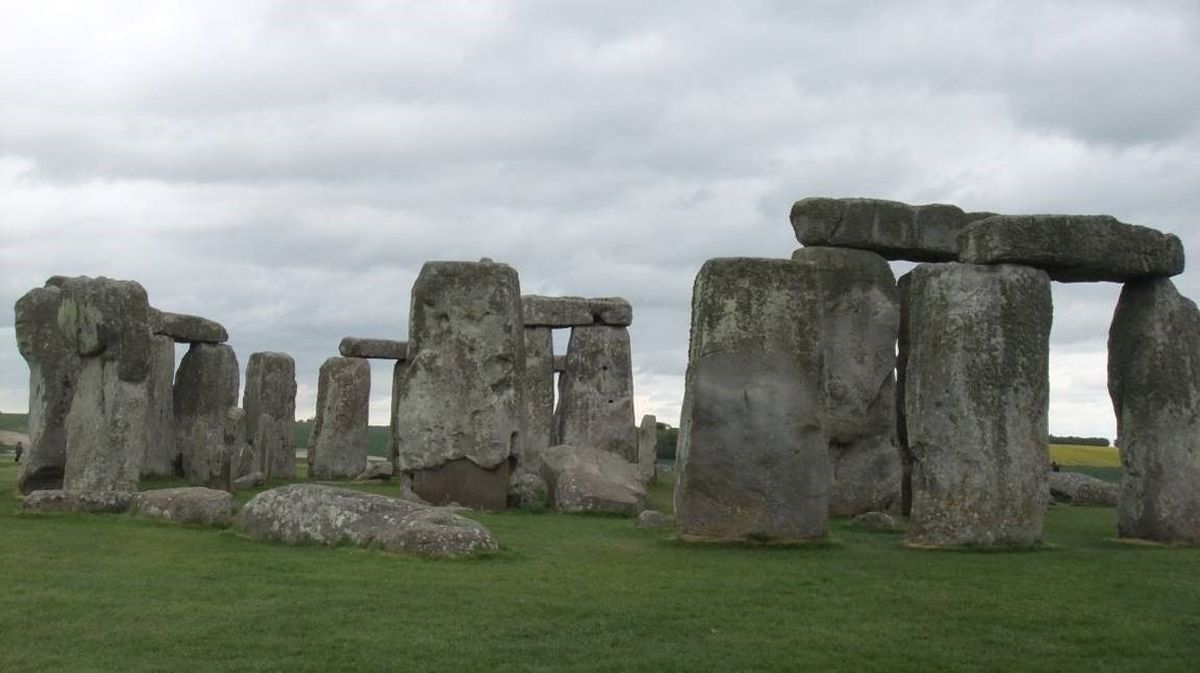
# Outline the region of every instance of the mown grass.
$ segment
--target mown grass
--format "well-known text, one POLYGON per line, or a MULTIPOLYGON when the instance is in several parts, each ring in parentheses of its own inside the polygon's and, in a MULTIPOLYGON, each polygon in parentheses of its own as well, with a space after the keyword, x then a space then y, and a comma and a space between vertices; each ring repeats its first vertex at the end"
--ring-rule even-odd
POLYGON ((1110 468, 1121 466, 1119 452, 1116 447, 1103 447, 1093 446, 1050 444, 1050 458, 1062 465, 1110 468))
MULTIPOLYGON (((1040 671, 1195 670, 1200 643, 1200 550, 1130 546, 1114 542, 1112 510, 1056 507, 1048 513, 1045 550, 1008 553, 932 552, 903 549, 898 534, 865 531, 846 519, 833 522, 832 543, 807 549, 679 544, 668 532, 637 530, 628 519, 521 513, 472 515, 491 528, 505 546, 501 554, 482 560, 428 561, 351 548, 292 547, 248 541, 231 530, 171 526, 120 515, 23 515, 16 512, 15 467, 0 463, 0 635, 0 671, 506 671, 641 671, 848 670, 860 671, 1017 670, 1040 671)), ((670 485, 659 485, 651 493, 652 504, 669 509, 670 485)), ((395 486, 376 485, 368 490, 393 493, 395 486)))

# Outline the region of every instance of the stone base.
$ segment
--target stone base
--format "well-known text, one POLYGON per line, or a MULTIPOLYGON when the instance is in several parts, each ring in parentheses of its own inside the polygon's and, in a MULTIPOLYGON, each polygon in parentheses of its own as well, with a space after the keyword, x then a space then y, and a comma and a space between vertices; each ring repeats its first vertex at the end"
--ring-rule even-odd
POLYGON ((506 509, 511 467, 505 462, 491 469, 482 468, 470 460, 463 458, 454 460, 437 467, 412 472, 412 490, 424 500, 434 505, 445 505, 453 502, 473 509, 499 511, 506 509))

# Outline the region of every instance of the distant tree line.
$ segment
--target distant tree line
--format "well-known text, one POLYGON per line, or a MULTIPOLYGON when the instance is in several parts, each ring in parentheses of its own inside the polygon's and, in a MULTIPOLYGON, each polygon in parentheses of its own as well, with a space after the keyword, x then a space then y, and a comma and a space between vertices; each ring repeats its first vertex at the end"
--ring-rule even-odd
POLYGON ((1056 436, 1051 434, 1049 438, 1051 444, 1061 444, 1108 447, 1112 444, 1109 439, 1101 437, 1056 436))

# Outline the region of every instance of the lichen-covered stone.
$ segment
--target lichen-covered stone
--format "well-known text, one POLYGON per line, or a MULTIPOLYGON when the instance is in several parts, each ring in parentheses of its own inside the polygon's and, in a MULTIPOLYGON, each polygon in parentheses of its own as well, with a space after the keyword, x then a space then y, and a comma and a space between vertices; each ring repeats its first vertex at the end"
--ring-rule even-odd
POLYGON ((964 262, 982 264, 1013 263, 1045 269, 1053 280, 1068 282, 1091 281, 1123 282, 1130 279, 1178 275, 1184 268, 1184 251, 1180 238, 1146 227, 1123 223, 1112 217, 1101 215, 1007 215, 992 217, 972 223, 963 230, 958 242, 960 259, 964 262))
POLYGON ((632 463, 638 462, 633 399, 632 362, 628 330, 623 327, 594 325, 572 328, 566 355, 567 367, 559 379, 559 397, 555 420, 555 441, 563 444, 591 447, 611 452, 632 463))
POLYGON ((965 213, 957 206, 938 204, 912 206, 899 202, 876 199, 815 197, 796 201, 791 212, 791 220, 797 239, 806 246, 846 247, 873 251, 890 260, 931 261, 952 261, 958 258, 958 236, 968 223, 991 213, 965 213))
POLYGON ((1120 489, 1117 483, 1105 481, 1089 475, 1076 472, 1052 471, 1049 475, 1049 483, 1051 498, 1056 501, 1079 506, 1115 507, 1118 503, 1120 489))
POLYGON ((499 545, 489 530, 479 523, 445 510, 395 498, 315 484, 293 484, 259 493, 244 506, 237 519, 236 527, 253 539, 274 540, 290 544, 314 543, 327 545, 350 544, 393 552, 432 557, 463 556, 498 550, 499 545))
POLYGON ((190 484, 201 486, 228 488, 231 456, 226 452, 225 431, 230 409, 237 407, 240 373, 234 349, 225 344, 193 343, 183 357, 175 377, 173 396, 175 434, 183 472, 190 484))
POLYGON ((148 403, 149 407, 148 438, 142 460, 140 472, 142 477, 157 477, 174 476, 179 466, 179 455, 174 428, 173 385, 175 365, 175 341, 168 336, 156 335, 151 340, 151 365, 148 377, 148 403))
POLYGON ((1129 282, 1123 288, 1109 333, 1108 386, 1117 420, 1119 447, 1124 468, 1117 514, 1119 536, 1163 542, 1200 543, 1200 314, 1195 303, 1179 294, 1172 281, 1164 278, 1129 282))
POLYGON ((241 472, 240 476, 256 470, 271 479, 291 479, 295 477, 296 451, 294 435, 296 390, 295 364, 292 357, 284 353, 272 352, 257 352, 250 355, 247 366, 243 405, 246 415, 246 438, 260 462, 251 470, 241 472))
POLYGON ((228 334, 225 328, 217 322, 198 316, 154 310, 152 314, 154 333, 168 337, 179 343, 203 343, 218 344, 228 342, 228 334))
MULTIPOLYGON (((434 469, 464 458, 489 474, 519 456, 522 431, 521 381, 525 373, 524 340, 519 282, 516 271, 505 264, 462 262, 429 262, 424 265, 412 289, 408 362, 401 375, 396 397, 397 469, 408 473, 434 469)), ((497 490, 482 499, 488 503, 505 501, 508 481, 497 478, 491 482, 497 490)), ((470 506, 466 498, 485 495, 465 492, 451 497, 455 502, 470 506)), ((427 500, 431 496, 421 492, 414 473, 414 490, 427 500)))
POLYGON ((233 496, 228 491, 199 487, 183 487, 145 491, 137 494, 132 507, 134 513, 148 517, 176 523, 215 526, 226 526, 233 518, 234 506, 233 496))
POLYGON ((542 327, 561 328, 586 326, 595 324, 626 327, 632 324, 632 308, 628 301, 619 297, 610 297, 588 298, 571 296, 553 297, 534 295, 524 295, 522 299, 524 326, 529 327, 542 327))
POLYGON ((322 365, 319 372, 317 409, 307 452, 309 476, 316 479, 353 479, 363 472, 367 464, 370 382, 370 364, 364 359, 335 356, 327 359, 322 365))
POLYGON ((547 501, 556 511, 578 513, 582 512, 619 514, 634 517, 644 508, 646 493, 637 466, 610 452, 590 447, 559 445, 547 449, 543 456, 542 476, 545 481, 547 501))
POLYGON ((370 338, 344 337, 339 344, 339 351, 342 356, 375 359, 406 360, 407 356, 408 343, 404 341, 370 338))
POLYGON ((522 382, 523 420, 525 432, 518 464, 518 472, 540 473, 541 453, 553 444, 555 394, 554 383, 552 328, 546 327, 525 327, 524 332, 525 366, 522 382))
POLYGON ((832 516, 850 516, 874 510, 900 509, 902 474, 901 454, 896 436, 895 380, 896 346, 900 311, 895 278, 886 260, 871 251, 838 248, 810 247, 796 250, 791 259, 815 271, 820 301, 820 336, 823 355, 822 389, 824 404, 823 428, 828 438, 833 470, 830 510, 832 516))
POLYGON ((730 258, 708 260, 697 275, 693 291, 691 337, 677 460, 678 471, 675 498, 678 531, 684 539, 751 540, 795 543, 824 536, 827 530, 831 473, 829 453, 822 426, 821 378, 820 307, 815 270, 788 260, 730 258))
POLYGON ((510 482, 508 504, 510 508, 522 509, 535 508, 546 505, 546 496, 547 486, 545 481, 539 473, 527 472, 522 472, 513 476, 510 482))
POLYGON ((121 513, 129 510, 137 494, 129 491, 68 491, 60 489, 34 490, 22 498, 22 510, 33 512, 74 512, 97 513, 121 513))
POLYGON ((907 442, 912 461, 911 476, 912 502, 907 541, 919 545, 1030 545, 1039 541, 1048 494, 1047 477, 1048 358, 1052 308, 1049 277, 1043 271, 1018 265, 984 266, 952 263, 919 265, 909 276, 905 398, 907 442))
POLYGON ((638 465, 640 474, 645 484, 655 481, 657 456, 656 450, 657 442, 657 421, 656 416, 648 414, 643 416, 637 432, 638 458, 638 465))

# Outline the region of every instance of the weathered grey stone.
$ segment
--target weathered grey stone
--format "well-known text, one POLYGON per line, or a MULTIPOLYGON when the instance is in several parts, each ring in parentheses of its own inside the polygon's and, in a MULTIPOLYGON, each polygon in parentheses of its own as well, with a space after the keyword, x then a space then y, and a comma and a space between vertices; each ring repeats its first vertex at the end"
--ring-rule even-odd
POLYGON ((344 337, 339 344, 339 351, 342 356, 375 359, 405 360, 407 358, 408 342, 395 340, 368 338, 344 337))
POLYGON ((134 492, 104 491, 68 491, 60 489, 34 490, 22 499, 22 509, 26 511, 41 512, 61 511, 66 512, 107 513, 118 513, 128 511, 136 495, 134 492))
POLYGON ((1163 542, 1200 543, 1200 312, 1192 301, 1182 296, 1169 279, 1149 279, 1127 283, 1121 293, 1109 334, 1108 386, 1117 420, 1119 448, 1124 469, 1117 512, 1119 536, 1163 542))
POLYGON ((657 440, 657 421, 656 416, 647 414, 643 417, 637 433, 638 459, 638 466, 641 477, 646 484, 654 481, 656 473, 657 454, 656 450, 657 440))
POLYGON ((257 352, 250 355, 247 366, 243 405, 246 415, 246 440, 260 460, 259 464, 241 472, 237 476, 258 470, 271 479, 291 479, 295 477, 296 463, 296 451, 294 435, 296 390, 295 364, 292 357, 284 353, 272 352, 257 352))
POLYGON ((506 508, 511 474, 510 463, 506 461, 492 468, 483 468, 467 458, 459 458, 435 467, 415 470, 411 474, 411 484, 413 491, 426 501, 434 505, 443 506, 453 504, 486 511, 498 511, 506 508))
POLYGON ((148 517, 183 524, 193 524, 213 526, 225 526, 231 521, 234 511, 233 497, 229 492, 201 487, 184 487, 146 491, 138 494, 133 503, 133 513, 148 517))
POLYGON ((461 262, 429 262, 424 265, 412 289, 408 363, 401 377, 397 398, 397 469, 413 474, 413 491, 435 504, 445 497, 464 505, 492 508, 507 501, 509 460, 519 458, 523 429, 521 386, 525 365, 519 282, 516 271, 504 264, 461 262), (419 472, 435 471, 460 458, 468 460, 482 471, 470 484, 480 487, 489 484, 493 491, 426 492, 421 489, 450 484, 439 478, 423 479, 419 472))
POLYGON ((898 521, 888 513, 880 511, 868 511, 855 516, 854 521, 861 526, 872 530, 889 531, 894 531, 900 528, 898 521))
POLYGON ((613 453, 632 463, 637 463, 637 442, 634 417, 632 364, 628 332, 627 328, 602 325, 573 327, 568 345, 566 370, 559 377, 559 397, 555 420, 556 426, 555 441, 565 444, 597 448, 613 453))
POLYGON ((265 476, 260 472, 255 471, 233 479, 230 485, 230 491, 235 492, 252 489, 262 485, 266 482, 265 476))
POLYGON ((850 516, 873 510, 900 509, 902 474, 901 454, 896 436, 895 380, 896 346, 900 311, 895 278, 886 260, 871 251, 849 249, 810 247, 796 250, 792 260, 814 269, 819 289, 823 373, 824 429, 828 439, 833 471, 829 513, 834 516, 850 516))
POLYGON ((910 273, 905 398, 907 440, 912 462, 912 505, 907 541, 917 545, 1029 545, 1039 541, 1047 496, 1048 343, 1052 313, 1049 278, 1044 271, 1013 265, 985 266, 952 263, 920 265, 910 273))
POLYGON ((155 335, 151 341, 151 365, 148 377, 148 439, 142 459, 140 473, 142 477, 162 477, 175 475, 180 466, 178 449, 174 428, 173 387, 175 364, 175 343, 169 336, 155 335))
POLYGON ((625 298, 616 297, 589 298, 588 303, 596 324, 612 326, 627 327, 632 324, 632 306, 625 298))
POLYGON ((377 481, 390 481, 394 474, 394 470, 393 466, 390 462, 376 461, 370 461, 364 471, 354 479, 358 482, 377 481))
POLYGON ((399 473, 398 463, 399 445, 399 429, 398 424, 399 416, 398 412, 399 408, 402 378, 408 363, 404 360, 397 360, 393 368, 390 402, 389 431, 389 449, 388 453, 389 461, 393 466, 394 473, 399 473))
POLYGON ((663 529, 672 527, 674 524, 674 518, 657 510, 645 510, 640 513, 637 518, 636 527, 640 529, 663 529))
POLYGON ((28 364, 30 372, 28 428, 30 440, 22 462, 22 470, 18 477, 18 489, 24 493, 40 490, 61 488, 66 460, 66 419, 73 398, 78 371, 81 365, 73 334, 68 334, 59 328, 58 317, 64 293, 58 286, 32 289, 17 301, 15 307, 15 333, 19 351, 28 364))
POLYGON ((510 508, 524 509, 540 507, 546 505, 546 494, 547 488, 545 480, 539 474, 530 472, 523 472, 512 476, 508 498, 508 504, 510 508))
POLYGON ((1137 278, 1178 275, 1184 268, 1184 250, 1179 238, 1147 227, 1125 224, 1110 216, 1058 215, 1023 215, 1019 216, 996 216, 973 223, 964 229, 958 240, 960 261, 979 264, 1013 263, 1045 269, 1053 280, 1068 282, 1091 281, 1124 281, 1137 278))
POLYGON ((632 308, 627 300, 617 297, 587 298, 570 296, 560 297, 551 297, 536 295, 524 295, 522 299, 523 322, 526 327, 540 327, 562 328, 584 326, 596 324, 615 326, 629 326, 632 322, 632 308))
POLYGON ((217 322, 198 316, 156 310, 152 311, 153 329, 155 334, 166 336, 180 343, 201 343, 218 344, 228 342, 228 334, 225 328, 217 322))
POLYGON ((1052 500, 1073 505, 1086 506, 1115 507, 1118 503, 1120 488, 1118 484, 1102 480, 1082 473, 1061 471, 1056 472, 1052 471, 1049 475, 1050 493, 1052 500))
POLYGON ((319 373, 317 410, 307 452, 309 477, 317 479, 353 479, 362 473, 367 464, 370 381, 370 365, 363 359, 334 356, 322 363, 319 373))
POLYGON ((697 275, 693 292, 691 338, 677 459, 676 514, 678 531, 684 539, 750 540, 795 542, 823 537, 827 530, 831 473, 829 452, 821 423, 821 354, 818 288, 815 270, 788 260, 733 258, 708 260, 697 275))
POLYGON ((969 214, 952 205, 934 204, 913 206, 899 202, 875 199, 847 198, 840 199, 816 197, 796 201, 791 212, 791 220, 797 239, 806 246, 847 247, 873 251, 890 260, 931 261, 952 261, 958 258, 957 236, 974 217, 980 217, 991 213, 969 214))
POLYGON ((227 414, 224 432, 224 452, 229 458, 229 480, 219 487, 232 490, 234 483, 248 476, 256 474, 262 475, 262 467, 263 461, 258 446, 247 440, 247 426, 249 419, 244 409, 233 407, 227 414))
POLYGON ((327 545, 348 543, 392 552, 434 557, 462 556, 498 550, 498 543, 490 531, 480 524, 457 514, 404 500, 316 484, 293 484, 260 493, 247 503, 238 516, 236 527, 254 539, 276 540, 289 544, 317 543, 327 545))
POLYGON ((595 512, 636 516, 644 507, 646 493, 636 465, 610 452, 586 446, 557 445, 548 449, 543 454, 543 476, 548 504, 559 512, 595 512))
POLYGON ((524 332, 525 366, 522 382, 523 420, 525 432, 518 464, 518 472, 540 474, 540 454, 553 443, 555 392, 554 388, 553 349, 552 329, 548 327, 525 327, 524 332))
POLYGON ((226 452, 225 429, 230 409, 237 407, 240 372, 236 356, 232 348, 224 344, 193 343, 183 357, 175 377, 173 396, 175 433, 183 474, 192 485, 227 488, 229 484, 230 464, 233 457, 226 452))
POLYGON ((901 499, 900 513, 906 517, 911 514, 912 492, 911 486, 912 462, 912 454, 909 448, 905 415, 906 379, 907 365, 910 348, 909 340, 911 316, 911 274, 905 274, 898 279, 897 286, 900 308, 899 332, 897 346, 896 391, 896 416, 897 438, 901 453, 902 470, 901 499))
POLYGON ((552 359, 554 372, 558 373, 565 372, 567 360, 565 355, 554 355, 552 359))

